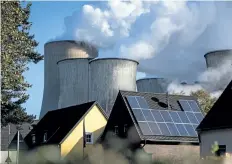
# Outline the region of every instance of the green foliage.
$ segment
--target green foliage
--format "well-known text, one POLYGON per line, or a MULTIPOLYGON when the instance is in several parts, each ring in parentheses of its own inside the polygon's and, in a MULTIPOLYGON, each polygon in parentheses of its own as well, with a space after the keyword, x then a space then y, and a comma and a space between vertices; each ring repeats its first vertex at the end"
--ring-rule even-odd
POLYGON ((208 112, 212 107, 213 106, 217 99, 216 98, 212 98, 210 95, 210 94, 203 90, 199 90, 195 92, 190 93, 192 94, 190 95, 193 96, 197 98, 202 110, 204 113, 208 113, 208 112))
POLYGON ((215 141, 211 148, 211 149, 212 154, 216 155, 215 154, 219 149, 218 143, 219 142, 215 141))
POLYGON ((1 1, 1 83, 1 96, 1 125, 5 126, 9 123, 20 124, 23 122, 30 122, 34 119, 34 115, 27 115, 24 108, 23 109, 22 104, 26 102, 29 97, 30 96, 26 94, 26 90, 32 86, 26 82, 23 73, 28 70, 27 64, 30 62, 36 63, 43 59, 43 58, 39 53, 34 50, 38 43, 34 39, 34 35, 31 35, 29 32, 32 23, 28 21, 30 14, 30 9, 31 3, 27 3, 23 4, 26 7, 22 7, 22 3, 23 2, 15 1, 1 1))

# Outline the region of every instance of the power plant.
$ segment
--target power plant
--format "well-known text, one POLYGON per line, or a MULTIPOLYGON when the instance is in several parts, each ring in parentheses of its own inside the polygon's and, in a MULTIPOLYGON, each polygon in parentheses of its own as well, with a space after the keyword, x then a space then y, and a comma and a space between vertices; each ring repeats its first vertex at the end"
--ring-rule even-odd
MULTIPOLYGON (((91 101, 97 101, 105 111, 109 115, 112 108, 119 90, 144 92, 165 93, 169 84, 171 83, 171 79, 157 78, 144 78, 136 81, 137 68, 139 63, 134 60, 122 58, 98 58, 98 49, 94 46, 85 42, 79 41, 78 42, 70 40, 65 40, 61 41, 55 41, 46 43, 44 47, 44 86, 43 97, 40 115, 40 119, 49 111, 84 103, 91 101)), ((208 68, 216 67, 226 61, 232 61, 232 50, 224 50, 220 51, 216 51, 205 54, 206 63, 208 68)))
POLYGON ((208 53, 204 55, 206 62, 207 68, 215 68, 228 61, 230 61, 231 63, 232 59, 232 50, 220 50, 216 51, 213 51, 208 53))
POLYGON ((58 107, 59 98, 60 94, 60 82, 59 73, 58 69, 57 62, 61 60, 73 58, 94 58, 98 56, 98 51, 95 47, 85 43, 86 42, 78 42, 67 40, 63 40, 65 41, 59 41, 49 42, 45 44, 44 49, 44 89, 43 94, 42 105, 40 114, 40 118, 42 118, 44 114, 48 111, 57 109, 58 107))
POLYGON ((120 58, 104 58, 100 59, 94 59, 90 61, 90 82, 89 91, 90 101, 94 101, 97 100, 100 105, 105 109, 106 113, 110 113, 119 90, 134 91, 136 91, 136 78, 137 68, 138 62, 133 60, 120 58))
POLYGON ((140 79, 136 81, 137 87, 137 91, 140 92, 148 92, 159 93, 163 93, 167 92, 167 88, 171 81, 167 79, 163 78, 142 78, 144 79, 140 79))

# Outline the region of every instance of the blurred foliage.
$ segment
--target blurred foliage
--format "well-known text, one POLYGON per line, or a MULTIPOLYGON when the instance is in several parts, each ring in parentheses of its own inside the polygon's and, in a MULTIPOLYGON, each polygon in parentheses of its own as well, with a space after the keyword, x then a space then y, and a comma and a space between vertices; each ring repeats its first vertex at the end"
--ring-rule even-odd
POLYGON ((210 96, 210 94, 203 90, 199 90, 195 92, 190 93, 192 94, 190 95, 196 97, 202 110, 205 114, 208 113, 208 112, 212 107, 216 101, 217 99, 218 98, 214 98, 210 96))
POLYGON ((219 146, 217 141, 215 141, 211 148, 211 149, 212 154, 216 155, 214 154, 219 150, 219 146))
POLYGON ((24 103, 28 100, 29 96, 26 92, 31 85, 27 83, 23 74, 24 72, 28 70, 27 63, 32 62, 37 63, 44 58, 39 53, 35 51, 35 47, 37 47, 39 43, 34 40, 34 36, 29 33, 30 28, 32 24, 29 20, 31 3, 22 2, 16 1, 1 1, 1 96, 1 126, 5 126, 9 123, 17 124, 21 124, 23 122, 30 122, 36 117, 32 115, 27 115, 22 105, 24 103))

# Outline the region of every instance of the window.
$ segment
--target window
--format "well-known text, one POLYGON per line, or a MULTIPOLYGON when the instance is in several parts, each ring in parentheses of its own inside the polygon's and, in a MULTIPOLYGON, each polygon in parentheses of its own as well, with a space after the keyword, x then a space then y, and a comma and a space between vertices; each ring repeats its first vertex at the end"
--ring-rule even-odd
POLYGON ((36 138, 35 134, 32 134, 32 143, 35 144, 36 142, 36 138))
POLYGON ((216 153, 217 156, 224 156, 226 153, 226 145, 219 145, 219 148, 217 152, 216 153))
POLYGON ((86 137, 85 135, 86 139, 86 143, 89 144, 93 144, 93 134, 91 133, 86 133, 86 137))
POLYGON ((47 140, 47 132, 45 132, 44 135, 43 142, 46 142, 47 140))
POLYGON ((115 135, 118 135, 118 126, 115 126, 114 132, 115 130, 115 135))
POLYGON ((124 133, 127 133, 127 124, 125 124, 124 127, 124 133))

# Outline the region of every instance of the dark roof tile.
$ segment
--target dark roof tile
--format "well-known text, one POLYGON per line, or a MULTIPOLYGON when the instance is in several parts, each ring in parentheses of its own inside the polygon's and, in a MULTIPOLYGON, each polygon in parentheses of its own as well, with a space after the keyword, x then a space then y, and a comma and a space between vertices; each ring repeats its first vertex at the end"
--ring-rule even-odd
POLYGON ((197 128, 199 130, 208 130, 215 129, 228 128, 232 128, 232 80, 228 85, 224 91, 215 103, 211 109, 207 114, 200 124, 197 128))

